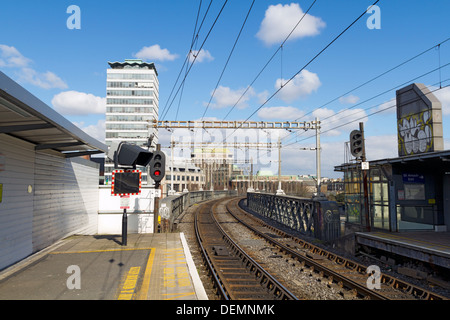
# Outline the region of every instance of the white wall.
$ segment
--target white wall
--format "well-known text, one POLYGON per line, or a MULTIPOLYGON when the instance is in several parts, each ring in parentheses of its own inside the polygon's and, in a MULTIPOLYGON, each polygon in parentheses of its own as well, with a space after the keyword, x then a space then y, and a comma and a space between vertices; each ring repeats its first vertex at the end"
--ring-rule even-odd
POLYGON ((0 182, 3 186, 2 202, 0 204, 0 270, 16 262, 37 251, 42 249, 71 234, 93 234, 97 233, 98 187, 99 173, 98 164, 81 158, 66 159, 57 154, 50 154, 42 152, 35 152, 34 145, 0 133, 0 182))
MULTIPOLYGON (((153 233, 153 210, 154 206, 155 190, 150 187, 142 187, 141 195, 131 195, 129 202, 130 207, 127 211, 128 221, 128 233, 153 233)), ((99 196, 98 223, 98 234, 121 234, 122 224, 123 209, 120 209, 120 196, 115 196, 111 195, 111 188, 110 184, 105 186, 100 186, 99 196)))
POLYGON ((31 254, 32 250, 33 203, 33 190, 29 194, 28 185, 34 186, 34 171, 35 161, 34 145, 15 139, 9 136, 0 134, 0 155, 2 164, 0 174, 0 182, 3 186, 2 201, 0 204, 0 269, 9 265, 31 254))
POLYGON ((99 175, 98 165, 90 161, 80 158, 67 159, 43 153, 36 152, 33 228, 33 250, 37 251, 70 234, 95 234, 97 230, 98 187, 99 175))

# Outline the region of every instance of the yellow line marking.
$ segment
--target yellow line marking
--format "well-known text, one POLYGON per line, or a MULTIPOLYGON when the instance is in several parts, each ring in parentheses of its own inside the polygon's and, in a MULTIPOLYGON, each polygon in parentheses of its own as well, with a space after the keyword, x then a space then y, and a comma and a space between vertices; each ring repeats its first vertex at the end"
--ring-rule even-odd
POLYGON ((131 300, 133 297, 134 292, 137 282, 141 267, 131 267, 127 274, 127 275, 122 285, 122 289, 118 297, 118 300, 131 300))
POLYGON ((144 278, 138 296, 138 300, 147 300, 148 296, 148 292, 150 284, 151 272, 152 274, 153 261, 155 256, 156 250, 155 248, 151 248, 151 251, 148 258, 146 268, 144 272, 144 278))
POLYGON ((163 300, 171 300, 184 297, 192 295, 195 295, 195 292, 189 292, 185 293, 173 293, 161 294, 165 296, 172 295, 176 295, 173 297, 169 297, 163 300))
POLYGON ((125 251, 145 250, 151 250, 154 248, 123 248, 119 249, 112 249, 96 250, 76 251, 67 251, 53 252, 48 253, 50 254, 65 254, 84 253, 99 253, 106 252, 125 251))
POLYGON ((167 248, 169 249, 165 249, 166 254, 167 252, 176 251, 181 251, 184 249, 182 248, 167 248))

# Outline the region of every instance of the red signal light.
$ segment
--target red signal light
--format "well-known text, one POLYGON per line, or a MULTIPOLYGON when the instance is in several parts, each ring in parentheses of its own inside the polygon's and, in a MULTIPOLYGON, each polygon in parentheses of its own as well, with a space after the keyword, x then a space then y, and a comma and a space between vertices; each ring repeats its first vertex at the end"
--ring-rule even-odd
POLYGON ((154 173, 155 176, 160 176, 161 175, 161 171, 159 170, 155 170, 154 173))

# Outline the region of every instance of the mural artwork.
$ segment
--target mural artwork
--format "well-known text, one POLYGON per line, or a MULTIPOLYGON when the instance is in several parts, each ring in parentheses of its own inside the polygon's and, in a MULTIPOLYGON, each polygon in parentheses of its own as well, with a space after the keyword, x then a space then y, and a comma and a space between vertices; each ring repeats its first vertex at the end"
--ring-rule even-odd
POLYGON ((420 113, 411 115, 398 120, 398 142, 399 154, 409 155, 431 151, 433 150, 432 118, 431 111, 425 111, 420 113))
POLYGON ((408 156, 443 150, 442 110, 442 106, 440 102, 426 86, 417 82, 397 91, 397 125, 398 147, 398 153, 399 157, 408 156))

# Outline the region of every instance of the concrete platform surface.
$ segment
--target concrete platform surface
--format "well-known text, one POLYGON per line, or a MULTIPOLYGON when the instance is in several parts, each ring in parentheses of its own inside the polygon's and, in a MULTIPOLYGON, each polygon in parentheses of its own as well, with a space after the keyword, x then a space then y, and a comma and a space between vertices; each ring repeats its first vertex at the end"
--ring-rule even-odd
POLYGON ((0 272, 0 300, 207 300, 207 295, 200 280, 183 234, 179 233, 163 233, 159 234, 128 234, 127 246, 122 246, 122 236, 115 235, 73 236, 60 241, 48 248, 0 272))
POLYGON ((438 265, 446 268, 450 268, 450 232, 423 232, 416 232, 392 233, 386 232, 356 232, 356 239, 357 243, 376 248, 385 251, 390 252, 418 260, 438 265))

